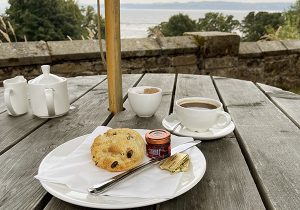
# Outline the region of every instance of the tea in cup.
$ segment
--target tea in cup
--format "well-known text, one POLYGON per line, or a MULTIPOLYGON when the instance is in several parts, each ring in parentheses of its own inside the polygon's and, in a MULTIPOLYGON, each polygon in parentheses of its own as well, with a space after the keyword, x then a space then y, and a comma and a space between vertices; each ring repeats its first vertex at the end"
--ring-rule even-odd
POLYGON ((151 117, 158 109, 161 102, 162 96, 162 91, 160 88, 149 86, 141 86, 137 87, 129 88, 128 93, 128 99, 133 111, 140 117, 151 117))
POLYGON ((220 129, 227 127, 231 123, 231 119, 230 115, 222 110, 222 103, 216 100, 208 98, 196 97, 191 97, 187 98, 180 99, 175 102, 175 112, 181 124, 190 130, 198 132, 202 132, 206 131, 211 128, 220 129))

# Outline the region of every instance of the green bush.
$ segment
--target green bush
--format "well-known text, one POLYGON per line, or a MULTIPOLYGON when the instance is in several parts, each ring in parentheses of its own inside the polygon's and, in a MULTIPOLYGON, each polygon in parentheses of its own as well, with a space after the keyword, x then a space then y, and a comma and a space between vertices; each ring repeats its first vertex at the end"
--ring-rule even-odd
POLYGON ((216 31, 227 32, 231 32, 239 28, 240 24, 241 23, 237 20, 231 15, 223 15, 222 13, 218 13, 208 12, 210 13, 206 13, 204 18, 200 18, 197 23, 197 27, 198 31, 216 31))
POLYGON ((283 39, 281 40, 288 39, 300 39, 300 0, 298 0, 287 12, 283 13, 284 18, 284 22, 280 28, 278 29, 277 30, 271 27, 267 30, 269 36, 270 36, 274 39, 283 39))
POLYGON ((148 29, 148 35, 151 36, 154 30, 158 28, 163 34, 165 36, 179 36, 183 35, 184 32, 188 32, 197 31, 197 25, 195 20, 191 20, 188 15, 185 15, 181 13, 179 13, 179 14, 171 16, 168 22, 163 22, 158 25, 159 26, 152 27, 148 29))
POLYGON ((243 40, 246 41, 256 41, 260 39, 263 36, 267 34, 267 30, 268 28, 272 28, 276 30, 281 26, 283 25, 284 21, 284 16, 280 13, 274 13, 262 12, 254 13, 256 12, 251 12, 243 19, 242 24, 241 30, 243 33, 243 40))

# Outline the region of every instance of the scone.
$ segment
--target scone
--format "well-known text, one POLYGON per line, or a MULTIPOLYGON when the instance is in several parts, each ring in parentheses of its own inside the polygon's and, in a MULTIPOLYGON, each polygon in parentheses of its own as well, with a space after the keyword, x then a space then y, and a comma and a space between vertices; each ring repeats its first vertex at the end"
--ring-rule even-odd
POLYGON ((128 170, 140 164, 144 158, 145 154, 145 144, 144 140, 141 135, 137 132, 131 129, 125 128, 118 128, 116 129, 110 129, 105 133, 97 137, 94 141, 91 148, 92 158, 96 165, 104 169, 112 172, 116 172, 128 170))

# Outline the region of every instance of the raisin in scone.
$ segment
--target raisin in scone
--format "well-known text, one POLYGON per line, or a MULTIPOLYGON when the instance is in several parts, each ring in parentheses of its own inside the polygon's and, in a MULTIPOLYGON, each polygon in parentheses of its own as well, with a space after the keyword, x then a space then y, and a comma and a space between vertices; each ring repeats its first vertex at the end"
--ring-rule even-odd
POLYGON ((96 138, 95 139, 92 145, 91 150, 93 160, 97 166, 112 172, 116 172, 128 170, 136 166, 141 163, 144 158, 145 154, 145 144, 144 140, 141 135, 137 132, 131 129, 125 128, 118 128, 116 129, 111 129, 96 138))

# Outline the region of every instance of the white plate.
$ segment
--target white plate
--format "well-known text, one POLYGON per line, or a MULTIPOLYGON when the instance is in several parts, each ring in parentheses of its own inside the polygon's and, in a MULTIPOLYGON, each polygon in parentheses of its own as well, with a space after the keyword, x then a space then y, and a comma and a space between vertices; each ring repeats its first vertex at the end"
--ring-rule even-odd
MULTIPOLYGON (((111 209, 128 208, 132 208, 150 205, 162 202, 169 199, 154 199, 136 198, 128 197, 98 196, 94 196, 87 193, 78 192, 70 189, 65 185, 52 183, 44 181, 40 181, 43 187, 50 193, 54 196, 64 201, 74 204, 86 207, 99 208, 111 209)), ((191 164, 189 171, 184 173, 180 182, 180 184, 174 197, 176 197, 186 192, 196 185, 200 181, 204 174, 206 169, 206 162, 205 158, 203 154, 199 149, 195 149, 194 152, 195 157, 192 161, 198 164, 191 164)), ((65 143, 57 147, 44 158, 39 167, 39 173, 43 168, 47 167, 47 163, 53 156, 58 157, 62 157, 67 155, 73 151, 84 141, 87 136, 81 136, 65 143)), ((152 183, 157 185, 158 188, 160 183, 152 183)))
POLYGON ((235 125, 231 120, 231 122, 228 126, 222 129, 209 129, 208 131, 202 132, 195 132, 188 129, 182 125, 180 123, 174 130, 174 126, 179 123, 179 121, 175 113, 172 113, 172 114, 163 119, 162 124, 166 129, 174 134, 181 136, 183 136, 192 137, 196 139, 207 140, 213 140, 218 139, 224 137, 229 134, 235 129, 235 125))

